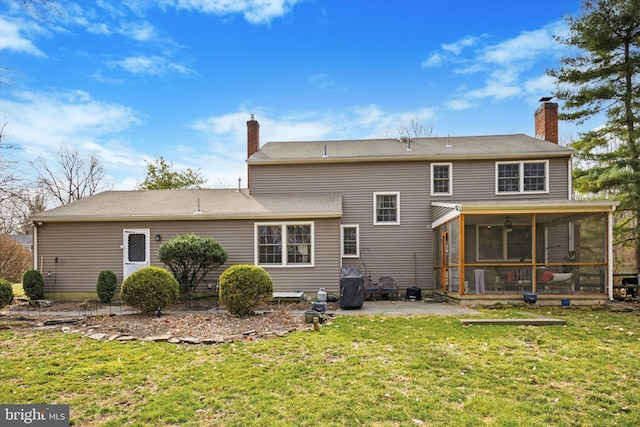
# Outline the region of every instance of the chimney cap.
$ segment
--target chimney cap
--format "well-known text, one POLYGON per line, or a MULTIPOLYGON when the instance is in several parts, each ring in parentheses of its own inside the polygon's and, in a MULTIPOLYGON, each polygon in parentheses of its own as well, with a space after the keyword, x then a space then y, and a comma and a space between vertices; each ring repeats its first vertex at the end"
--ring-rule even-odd
POLYGON ((251 113, 253 114, 250 114, 250 118, 251 120, 255 120, 255 114, 251 113))
POLYGON ((545 97, 541 97, 539 101, 540 102, 546 102, 550 101, 553 97, 554 96, 549 96, 545 97))

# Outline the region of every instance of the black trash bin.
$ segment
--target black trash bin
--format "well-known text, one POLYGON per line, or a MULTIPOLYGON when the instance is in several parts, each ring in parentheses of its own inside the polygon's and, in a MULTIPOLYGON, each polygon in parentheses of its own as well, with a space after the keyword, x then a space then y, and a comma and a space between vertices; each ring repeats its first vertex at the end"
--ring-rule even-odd
POLYGON ((409 300, 421 300, 422 298, 421 293, 421 289, 418 287, 414 286, 406 289, 406 298, 409 300))
POLYGON ((339 304, 341 309, 354 309, 362 307, 364 299, 364 279, 362 274, 356 267, 341 267, 340 284, 340 297, 339 304))

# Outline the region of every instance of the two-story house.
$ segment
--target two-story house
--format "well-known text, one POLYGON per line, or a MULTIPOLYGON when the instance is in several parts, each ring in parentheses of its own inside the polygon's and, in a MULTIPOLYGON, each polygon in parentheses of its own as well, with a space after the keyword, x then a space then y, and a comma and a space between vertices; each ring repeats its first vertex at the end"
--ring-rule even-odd
POLYGON ((612 269, 611 238, 613 202, 573 201, 571 180, 572 150, 558 145, 557 103, 546 102, 535 112, 536 138, 521 134, 489 136, 328 141, 273 142, 260 146, 258 122, 252 117, 248 122, 248 188, 235 190, 173 190, 106 192, 35 216, 35 263, 47 279, 46 292, 59 294, 56 298, 75 297, 93 291, 99 270, 112 269, 120 280, 143 265, 158 264, 157 253, 162 242, 178 234, 193 233, 218 240, 230 255, 227 264, 210 276, 213 282, 228 264, 249 263, 262 266, 270 273, 277 291, 303 290, 312 293, 321 288, 338 292, 340 266, 355 266, 374 281, 381 276, 392 276, 402 288, 417 286, 425 293, 438 292, 462 304, 522 299, 522 292, 537 292, 541 304, 570 296, 574 303, 600 301, 612 297, 612 269))

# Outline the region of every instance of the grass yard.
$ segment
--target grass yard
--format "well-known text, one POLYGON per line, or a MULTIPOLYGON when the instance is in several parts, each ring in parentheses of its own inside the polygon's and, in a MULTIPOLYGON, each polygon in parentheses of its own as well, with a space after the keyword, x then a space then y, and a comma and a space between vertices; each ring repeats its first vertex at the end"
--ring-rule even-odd
MULTIPOLYGON (((69 403, 73 424, 80 426, 215 426, 407 426, 426 425, 449 426, 640 426, 640 317, 633 313, 554 309, 545 314, 567 319, 568 326, 461 326, 457 317, 341 317, 317 333, 295 333, 279 339, 220 346, 192 346, 145 342, 98 342, 78 335, 46 332, 0 331, 0 403, 69 403)), ((486 316, 521 317, 518 311, 485 311, 486 316)))

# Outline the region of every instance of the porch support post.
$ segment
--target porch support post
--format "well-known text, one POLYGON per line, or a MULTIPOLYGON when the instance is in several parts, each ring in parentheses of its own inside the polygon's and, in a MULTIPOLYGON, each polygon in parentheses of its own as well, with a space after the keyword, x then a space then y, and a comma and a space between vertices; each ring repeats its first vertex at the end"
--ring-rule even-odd
POLYGON ((609 211, 607 217, 607 273, 608 295, 610 301, 614 301, 613 288, 613 212, 616 210, 614 205, 609 211))

